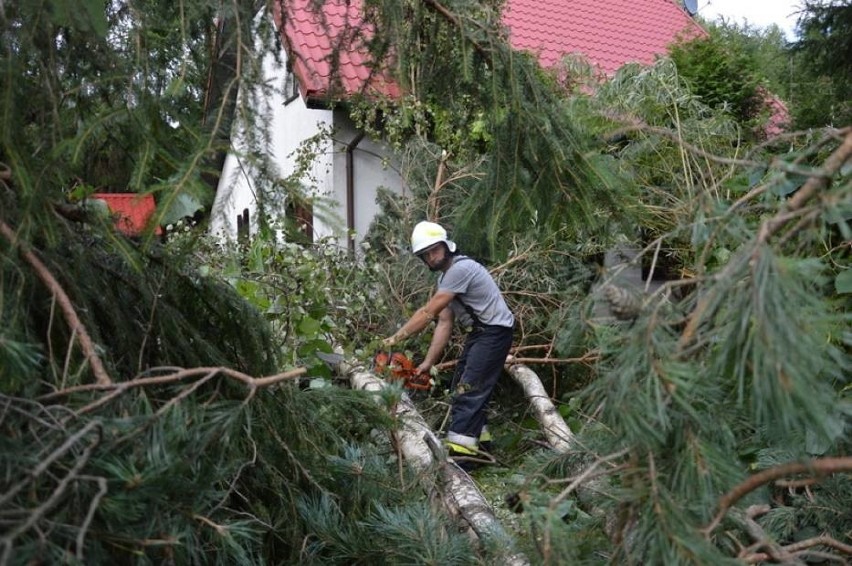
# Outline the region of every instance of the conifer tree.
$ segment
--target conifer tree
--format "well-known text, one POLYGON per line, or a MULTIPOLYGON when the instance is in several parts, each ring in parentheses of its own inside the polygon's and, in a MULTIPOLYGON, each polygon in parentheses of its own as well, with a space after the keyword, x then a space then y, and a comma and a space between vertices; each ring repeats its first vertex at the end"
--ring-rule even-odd
MULTIPOLYGON (((753 147, 739 145, 735 127, 691 96, 666 61, 650 69, 629 68, 591 95, 572 96, 528 57, 509 50, 494 3, 368 2, 379 29, 376 53, 395 48, 400 82, 414 78, 418 98, 397 103, 367 101, 357 109, 366 119, 384 115, 388 141, 411 150, 416 207, 433 206, 480 255, 507 261, 496 267, 526 328, 523 340, 544 340, 558 355, 594 350, 591 369, 555 373, 571 402, 582 452, 559 456, 537 450, 510 479, 525 511, 518 520, 528 555, 538 562, 716 563, 848 556, 850 504, 848 442, 850 131, 842 128, 801 134, 753 147), (667 263, 672 277, 615 320, 595 316, 596 289, 610 276, 580 262, 610 243, 612 234, 638 245, 649 273, 667 263), (434 194, 439 151, 448 147, 451 181, 434 194), (425 105, 430 111, 418 128, 396 130, 425 105), (600 497, 572 499, 582 483, 600 497)), ((392 295, 356 265, 344 269, 327 255, 258 239, 218 279, 199 268, 217 265, 197 240, 163 248, 151 237, 127 241, 78 201, 95 189, 153 192, 164 216, 181 194, 205 196, 204 169, 220 148, 223 123, 210 128, 204 103, 216 17, 248 22, 256 16, 251 3, 86 1, 81 11, 66 0, 0 4, 3 37, 0 130, 0 363, 3 444, 0 448, 0 562, 349 563, 488 563, 487 549, 477 549, 433 508, 379 430, 400 426, 387 416, 399 389, 375 399, 340 387, 306 360, 335 336, 353 347, 382 326, 363 298, 392 295), (355 292, 336 291, 340 282, 354 281, 355 292)), ((259 31, 260 44, 239 40, 240 79, 250 93, 259 54, 275 35, 259 31)), ((398 250, 407 233, 403 214, 386 223, 375 248, 398 250)))

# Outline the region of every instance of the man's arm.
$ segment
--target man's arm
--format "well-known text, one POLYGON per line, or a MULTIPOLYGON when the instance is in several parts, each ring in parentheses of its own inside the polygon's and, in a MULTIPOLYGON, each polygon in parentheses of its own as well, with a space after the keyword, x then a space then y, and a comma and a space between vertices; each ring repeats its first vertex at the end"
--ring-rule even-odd
POLYGON ((453 311, 450 308, 446 307, 440 312, 438 321, 429 347, 426 355, 423 361, 418 367, 418 373, 429 373, 432 367, 440 358, 444 349, 447 345, 451 336, 454 319, 453 311))
MULTIPOLYGON (((425 306, 417 310, 407 322, 392 336, 383 340, 383 344, 388 348, 407 338, 423 330, 430 322, 443 313, 456 294, 444 291, 437 291, 425 306)), ((452 324, 452 318, 449 323, 452 324)))

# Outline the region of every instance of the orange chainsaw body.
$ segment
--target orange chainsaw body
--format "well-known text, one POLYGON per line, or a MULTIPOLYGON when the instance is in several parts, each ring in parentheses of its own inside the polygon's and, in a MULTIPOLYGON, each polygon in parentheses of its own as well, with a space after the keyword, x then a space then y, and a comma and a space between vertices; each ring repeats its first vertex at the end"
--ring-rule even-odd
POLYGON ((400 352, 382 352, 377 353, 374 357, 373 362, 373 368, 376 373, 381 373, 388 379, 395 381, 402 381, 404 386, 409 389, 425 390, 431 387, 429 374, 419 373, 413 361, 400 352))

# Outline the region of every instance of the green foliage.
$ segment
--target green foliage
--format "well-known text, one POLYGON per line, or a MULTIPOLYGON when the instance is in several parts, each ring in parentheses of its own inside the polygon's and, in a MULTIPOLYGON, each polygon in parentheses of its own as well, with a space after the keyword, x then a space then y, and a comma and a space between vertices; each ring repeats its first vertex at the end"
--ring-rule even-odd
POLYGON ((670 49, 670 55, 677 67, 678 73, 690 86, 691 91, 710 107, 725 109, 741 124, 748 127, 759 117, 763 102, 756 60, 743 50, 742 46, 733 44, 720 38, 712 36, 674 45, 670 49))
POLYGON ((302 558, 308 564, 340 564, 363 560, 373 560, 383 564, 480 564, 470 539, 462 534, 451 530, 450 526, 436 516, 425 502, 409 502, 405 506, 392 508, 375 503, 369 515, 359 522, 347 521, 340 509, 327 497, 304 502, 299 505, 299 512, 306 517, 312 535, 302 558))
MULTIPOLYGON (((64 197, 103 189, 156 191, 164 215, 189 195, 203 202, 227 120, 227 95, 206 92, 208 71, 227 61, 242 70, 244 103, 236 108, 252 138, 244 154, 260 174, 262 194, 297 197, 312 182, 302 174, 284 180, 264 158, 269 132, 251 126, 270 109, 261 102, 274 86, 251 88, 259 63, 244 32, 254 13, 254 1, 225 6, 200 0, 178 3, 154 0, 104 5, 107 34, 91 0, 76 12, 63 0, 0 7, 4 38, 0 151, 0 371, 3 561, 59 563, 457 563, 488 562, 488 546, 476 548, 432 508, 382 432, 400 426, 386 413, 402 392, 396 387, 377 397, 342 388, 314 354, 337 344, 367 361, 378 336, 386 335, 430 293, 424 267, 406 251, 409 228, 426 214, 447 224, 464 250, 489 263, 519 318, 519 344, 562 356, 595 353, 581 369, 572 364, 553 371, 554 388, 565 395, 578 450, 561 456, 539 450, 527 412, 514 405, 518 421, 497 444, 529 455, 507 457, 526 512, 515 520, 528 555, 543 562, 725 563, 755 542, 741 511, 752 502, 771 505, 759 525, 781 545, 822 531, 843 541, 852 494, 845 476, 821 477, 806 489, 767 484, 748 494, 707 537, 704 533, 723 493, 752 472, 797 460, 849 454, 848 246, 849 168, 828 170, 826 158, 840 146, 835 130, 755 147, 743 146, 731 117, 690 93, 670 63, 626 69, 592 95, 562 92, 558 80, 507 47, 494 4, 447 3, 450 19, 421 2, 369 4, 386 33, 376 35, 376 50, 394 48, 411 97, 398 106, 359 106, 365 125, 378 117, 403 153, 411 201, 385 198, 363 258, 321 244, 305 247, 281 242, 272 224, 233 254, 187 232, 167 245, 127 240, 64 197), (590 261, 620 238, 639 245, 641 261, 658 266, 670 259, 675 280, 649 288, 636 319, 624 323, 600 318, 595 309, 597 283, 609 276, 590 261), (307 366, 307 379, 258 382, 251 379, 297 366, 307 366), (113 384, 94 384, 89 354, 103 359, 113 384), (603 496, 588 503, 566 488, 578 480, 603 496), (216 36, 213 15, 242 23, 216 36), (56 287, 67 295, 80 324, 70 323, 56 287), (79 331, 84 328, 94 341, 94 354, 81 352, 79 331), (205 47, 216 39, 231 47, 221 58, 205 47), (435 182, 444 149, 447 176, 435 182), (809 199, 813 179, 825 184, 809 199)), ((747 42, 728 53, 719 38, 708 55, 746 68, 747 42)), ((326 142, 324 131, 301 153, 299 174, 310 170, 310 151, 326 142)), ((272 34, 263 25, 254 36, 261 51, 272 34)), ((434 421, 442 421, 446 401, 436 397, 434 421)), ((234 94, 237 82, 213 80, 234 94)))
MULTIPOLYGON (((692 92, 671 61, 664 59, 649 67, 630 65, 623 67, 612 79, 601 85, 594 97, 580 97, 572 103, 576 116, 587 123, 587 129, 601 140, 602 150, 612 156, 612 168, 635 198, 626 199, 623 205, 638 222, 633 225, 623 224, 621 229, 628 239, 640 241, 643 247, 663 235, 655 269, 666 277, 675 274, 692 260, 698 225, 691 225, 692 217, 712 214, 714 196, 720 192, 716 182, 726 174, 722 166, 695 151, 688 151, 682 144, 688 143, 712 155, 734 155, 738 134, 737 123, 722 109, 713 110, 692 92)), ((644 257, 643 266, 650 267, 649 257, 644 257)))
MULTIPOLYGON (((496 9, 491 3, 458 2, 442 5, 453 17, 416 3, 375 2, 375 10, 368 12, 378 28, 383 30, 374 47, 380 53, 390 45, 399 62, 394 76, 413 93, 398 105, 367 103, 355 107, 359 126, 380 125, 398 150, 414 134, 434 144, 431 165, 422 154, 420 165, 434 171, 436 157, 446 151, 451 185, 438 188, 430 215, 464 231, 468 247, 494 259, 504 259, 510 239, 534 226, 541 236, 564 229, 581 229, 596 235, 604 234, 619 208, 611 206, 619 192, 583 134, 565 114, 565 92, 554 78, 542 71, 533 55, 514 52, 508 44, 496 9)), ((412 187, 415 192, 425 193, 435 188, 435 177, 422 176, 429 183, 412 187)))
POLYGON ((749 69, 768 91, 786 101, 790 101, 790 92, 792 79, 791 66, 794 61, 794 57, 784 33, 776 24, 763 28, 750 25, 746 22, 740 25, 723 19, 720 23, 703 23, 710 35, 733 52, 740 54, 751 62, 749 69))
POLYGON ((852 78, 852 64, 852 6, 847 2, 833 0, 828 2, 805 1, 798 22, 799 39, 793 44, 792 49, 796 57, 793 115, 796 126, 802 128, 831 125, 842 127, 852 122, 852 78))
POLYGON ((219 273, 250 303, 260 312, 271 327, 275 341, 285 353, 285 363, 310 366, 310 375, 330 377, 329 367, 315 356, 316 352, 331 352, 333 345, 340 345, 368 357, 373 353, 361 349, 392 330, 389 325, 390 307, 379 283, 382 276, 381 258, 359 259, 326 240, 307 245, 279 241, 277 232, 262 232, 249 241, 242 242, 235 247, 222 246, 206 239, 192 239, 192 245, 202 260, 201 271, 209 273, 219 273))
MULTIPOLYGON (((785 39, 781 30, 774 26, 764 29, 723 21, 719 23, 703 23, 715 43, 748 62, 749 77, 756 80, 772 94, 783 100, 789 112, 790 128, 805 129, 830 125, 841 127, 850 122, 850 89, 849 80, 850 26, 852 11, 846 2, 829 1, 825 2, 802 2, 797 27, 797 38, 791 44, 785 39)), ((698 84, 703 84, 704 79, 698 77, 698 84)))

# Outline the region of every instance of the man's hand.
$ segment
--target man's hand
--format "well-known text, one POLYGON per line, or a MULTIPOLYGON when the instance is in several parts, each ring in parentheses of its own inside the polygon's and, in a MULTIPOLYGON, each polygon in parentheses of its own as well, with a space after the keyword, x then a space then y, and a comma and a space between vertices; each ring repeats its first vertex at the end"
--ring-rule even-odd
POLYGON ((393 336, 386 338, 381 341, 383 346, 387 348, 389 348, 395 345, 399 341, 394 337, 396 336, 393 336))

